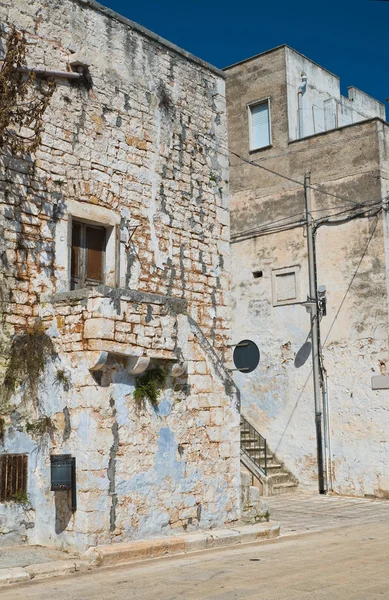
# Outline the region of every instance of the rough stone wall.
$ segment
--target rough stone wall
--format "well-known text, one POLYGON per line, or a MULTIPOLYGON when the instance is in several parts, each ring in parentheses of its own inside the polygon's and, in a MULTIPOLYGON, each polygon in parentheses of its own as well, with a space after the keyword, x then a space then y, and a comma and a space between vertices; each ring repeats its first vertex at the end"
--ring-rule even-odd
POLYGON ((175 352, 177 345, 177 320, 176 311, 185 312, 186 303, 179 300, 175 302, 173 298, 167 299, 157 295, 148 295, 100 286, 87 290, 59 293, 52 298, 52 304, 41 311, 41 317, 50 323, 55 318, 55 328, 51 333, 56 335, 60 341, 62 352, 92 351, 102 351, 131 356, 141 356, 146 353, 151 358, 177 359, 175 352))
MULTIPOLYGON (((296 268, 298 288, 296 301, 304 301, 309 293, 308 284, 306 238, 302 228, 257 237, 248 233, 246 239, 234 237, 239 233, 293 215, 292 222, 304 216, 304 198, 302 186, 245 163, 234 157, 231 164, 232 270, 233 300, 233 342, 246 337, 256 340, 261 351, 261 361, 258 369, 250 375, 237 374, 235 379, 242 394, 242 410, 253 424, 268 440, 269 446, 298 478, 301 485, 317 489, 316 447, 311 366, 309 347, 309 316, 301 306, 273 305, 274 268, 296 268), (260 271, 263 276, 254 278, 253 273, 260 271)), ((328 377, 334 491, 347 494, 387 496, 389 487, 386 465, 388 458, 387 431, 388 427, 387 390, 371 391, 371 377, 388 371, 388 338, 387 243, 387 215, 352 221, 346 224, 319 228, 317 235, 317 261, 318 283, 327 285, 327 315, 321 322, 324 364, 328 377)), ((376 119, 289 144, 281 74, 274 66, 281 49, 227 70, 227 100, 231 145, 240 154, 296 181, 303 181, 306 169, 311 169, 312 183, 347 199, 343 201, 312 191, 313 217, 317 218, 347 209, 352 203, 380 199, 386 192, 382 188, 387 165, 383 162, 388 126, 376 119), (274 134, 272 149, 248 153, 248 130, 241 120, 249 101, 271 95, 272 124, 283 129, 284 135, 274 134), (258 63, 258 78, 254 73, 258 63)))
POLYGON ((95 5, 81 0, 13 2, 7 0, 0 5, 3 50, 11 23, 26 33, 29 67, 67 71, 69 58, 76 55, 89 64, 89 78, 78 82, 60 79, 47 112, 42 143, 35 156, 11 157, 5 150, 0 157, 0 207, 2 278, 2 377, 9 381, 10 357, 17 355, 19 344, 42 344, 46 361, 32 382, 18 371, 16 384, 0 407, 6 430, 0 444, 0 453, 25 453, 29 455, 28 504, 23 506, 12 502, 0 505, 0 545, 24 541, 81 549, 96 543, 131 539, 234 521, 239 516, 239 420, 236 391, 224 365, 230 324, 229 265, 228 159, 226 144, 225 84, 220 72, 95 5), (106 286, 90 292, 69 292, 69 231, 72 217, 108 226, 110 233, 106 262, 106 286), (148 356, 154 365, 187 364, 187 372, 180 377, 168 376, 156 410, 148 404, 139 413, 133 399, 136 382, 126 363, 128 356, 148 356), (78 511, 72 515, 65 492, 50 492, 50 456, 69 452, 77 458, 78 511), (100 378, 91 370, 94 355, 109 353, 100 378))

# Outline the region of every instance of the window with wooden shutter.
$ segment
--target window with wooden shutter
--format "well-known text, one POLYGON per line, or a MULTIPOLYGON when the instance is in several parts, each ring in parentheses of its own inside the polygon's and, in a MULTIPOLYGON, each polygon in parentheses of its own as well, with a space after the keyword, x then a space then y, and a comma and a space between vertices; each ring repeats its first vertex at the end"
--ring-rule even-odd
POLYGON ((267 100, 249 107, 250 113, 250 150, 255 150, 269 146, 271 143, 270 114, 269 101, 267 100))
POLYGON ((4 454, 0 456, 0 502, 17 501, 27 497, 27 482, 28 460, 28 456, 20 454, 4 454))
POLYGON ((105 258, 106 236, 106 228, 73 221, 72 226, 71 259, 71 289, 78 289, 98 285, 104 283, 105 258))

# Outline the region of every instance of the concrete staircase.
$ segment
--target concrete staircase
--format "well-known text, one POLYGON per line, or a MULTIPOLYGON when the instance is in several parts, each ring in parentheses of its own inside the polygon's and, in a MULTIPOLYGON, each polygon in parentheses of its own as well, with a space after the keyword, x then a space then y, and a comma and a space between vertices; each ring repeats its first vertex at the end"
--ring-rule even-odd
POLYGON ((248 471, 250 475, 254 478, 254 482, 260 490, 261 496, 272 496, 295 491, 298 485, 298 481, 285 466, 268 447, 266 441, 247 420, 242 414, 241 417, 240 435, 241 445, 241 462, 243 466, 243 470, 248 471))

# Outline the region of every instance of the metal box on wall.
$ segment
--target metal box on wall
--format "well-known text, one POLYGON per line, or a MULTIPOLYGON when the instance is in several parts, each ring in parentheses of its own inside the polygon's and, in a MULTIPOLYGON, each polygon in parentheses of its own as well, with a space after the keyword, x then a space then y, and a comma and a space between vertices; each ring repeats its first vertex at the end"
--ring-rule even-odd
POLYGON ((62 455, 50 455, 51 465, 51 491, 57 492, 60 491, 67 491, 71 490, 72 494, 72 511, 76 511, 76 459, 69 454, 62 455))

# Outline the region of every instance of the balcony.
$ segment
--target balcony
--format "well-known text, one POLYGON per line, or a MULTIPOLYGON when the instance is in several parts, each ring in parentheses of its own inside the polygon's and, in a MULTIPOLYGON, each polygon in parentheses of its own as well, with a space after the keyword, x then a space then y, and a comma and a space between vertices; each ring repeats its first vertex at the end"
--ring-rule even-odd
MULTIPOLYGON (((90 370, 95 371, 102 369, 111 356, 127 362, 127 368, 130 374, 137 375, 143 372, 148 366, 151 360, 179 361, 176 351, 177 343, 178 315, 186 313, 186 301, 179 299, 101 285, 96 287, 55 294, 48 299, 42 311, 42 320, 52 323, 50 334, 60 340, 61 351, 65 353, 84 352, 87 359, 90 370)), ((184 366, 175 364, 177 374, 184 366)))

